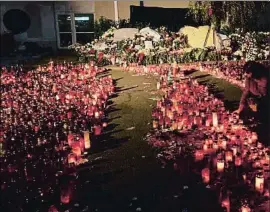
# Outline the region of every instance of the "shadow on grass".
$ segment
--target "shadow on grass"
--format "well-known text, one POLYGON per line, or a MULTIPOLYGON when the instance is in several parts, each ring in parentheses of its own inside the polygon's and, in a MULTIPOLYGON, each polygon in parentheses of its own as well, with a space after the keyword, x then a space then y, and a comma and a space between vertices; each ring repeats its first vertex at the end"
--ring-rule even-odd
POLYGON ((184 70, 185 75, 187 76, 192 74, 198 71, 194 69, 191 70, 184 70))
POLYGON ((194 77, 194 79, 198 79, 203 78, 210 76, 210 74, 204 74, 206 75, 201 75, 194 77))

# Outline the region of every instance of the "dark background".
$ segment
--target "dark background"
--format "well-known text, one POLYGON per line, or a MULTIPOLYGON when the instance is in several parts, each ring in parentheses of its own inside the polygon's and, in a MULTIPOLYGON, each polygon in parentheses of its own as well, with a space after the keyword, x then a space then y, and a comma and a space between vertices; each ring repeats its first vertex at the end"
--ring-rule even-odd
POLYGON ((155 27, 166 26, 169 30, 174 31, 179 31, 180 28, 186 25, 193 26, 199 26, 192 19, 192 18, 188 16, 188 8, 168 8, 152 7, 130 6, 130 22, 133 24, 137 23, 141 23, 150 24, 150 26, 155 27))

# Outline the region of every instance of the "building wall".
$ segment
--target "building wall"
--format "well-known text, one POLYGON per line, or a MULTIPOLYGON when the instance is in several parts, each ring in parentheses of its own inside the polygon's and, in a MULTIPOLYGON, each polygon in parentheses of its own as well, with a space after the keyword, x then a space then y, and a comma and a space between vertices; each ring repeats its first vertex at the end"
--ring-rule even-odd
POLYGON ((15 36, 15 39, 22 41, 29 41, 38 42, 42 46, 51 46, 55 49, 55 35, 54 20, 54 16, 51 2, 0 2, 0 11, 1 11, 0 15, 1 29, 0 33, 2 34, 8 31, 5 26, 3 22, 3 17, 6 12, 12 9, 18 9, 23 11, 27 13, 31 19, 31 23, 29 29, 25 33, 15 36))
MULTIPOLYGON (((115 19, 114 14, 114 5, 113 1, 98 1, 100 2, 95 2, 95 9, 96 19, 98 19, 102 16, 106 18, 114 20, 115 19)), ((187 8, 189 4, 189 1, 168 1, 151 0, 147 1, 144 1, 144 6, 147 7, 155 7, 174 8, 187 8)), ((135 6, 139 6, 140 5, 140 1, 134 1, 120 0, 122 1, 118 1, 118 8, 119 18, 122 19, 130 19, 130 7, 131 5, 135 6)))
POLYGON ((49 2, 8 2, 0 2, 0 35, 8 31, 3 23, 3 17, 5 13, 11 9, 19 9, 25 12, 29 15, 31 20, 31 24, 29 28, 25 33, 15 36, 15 39, 22 41, 32 41, 37 43, 42 46, 50 46, 56 49, 57 43, 57 37, 56 22, 55 18, 58 13, 94 13, 94 2, 88 2, 84 1, 78 2, 49 2))
POLYGON ((179 1, 181 0, 175 1, 166 1, 154 0, 150 0, 148 1, 144 1, 144 6, 149 7, 156 7, 173 8, 187 8, 189 5, 189 1, 179 1))

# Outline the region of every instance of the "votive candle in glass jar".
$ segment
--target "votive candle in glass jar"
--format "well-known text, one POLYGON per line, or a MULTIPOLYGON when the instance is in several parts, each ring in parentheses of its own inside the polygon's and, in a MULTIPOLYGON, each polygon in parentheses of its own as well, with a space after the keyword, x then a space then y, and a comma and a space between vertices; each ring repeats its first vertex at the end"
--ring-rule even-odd
POLYGON ((209 168, 204 168, 201 172, 203 182, 207 184, 208 183, 210 182, 210 172, 209 168))
POLYGON ((238 149, 237 145, 233 145, 231 149, 232 149, 234 157, 237 153, 238 149))
POLYGON ((242 160, 241 156, 236 156, 235 159, 235 166, 241 166, 242 164, 242 160))
POLYGON ((248 205, 244 204, 243 206, 242 204, 241 211, 242 212, 251 212, 251 210, 248 205))
POLYGON ((224 165, 224 160, 222 159, 218 159, 217 162, 217 171, 219 172, 223 172, 224 171, 225 163, 224 165))
POLYGON ((226 151, 225 154, 225 158, 226 162, 231 162, 233 159, 233 155, 231 151, 226 151))
POLYGON ((203 150, 196 150, 194 156, 195 156, 195 160, 198 161, 203 159, 204 157, 204 155, 203 150))
POLYGON ((89 131, 84 131, 84 143, 85 149, 89 149, 91 147, 90 136, 89 131))
POLYGON ((264 176, 260 173, 261 174, 257 174, 255 178, 255 187, 256 191, 258 191, 262 193, 264 188, 264 176))

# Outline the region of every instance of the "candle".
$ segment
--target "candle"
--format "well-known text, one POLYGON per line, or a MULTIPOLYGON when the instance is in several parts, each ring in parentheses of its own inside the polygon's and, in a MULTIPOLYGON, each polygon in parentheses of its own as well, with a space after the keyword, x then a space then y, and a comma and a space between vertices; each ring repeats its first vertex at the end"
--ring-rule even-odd
POLYGON ((227 144, 226 140, 223 140, 221 143, 221 147, 224 149, 226 149, 227 144))
POLYGON ((244 182, 246 182, 246 174, 244 174, 242 175, 244 182))
POLYGON ((157 90, 159 90, 161 85, 160 86, 160 82, 157 82, 157 90))
POLYGON ((101 126, 97 125, 95 125, 94 128, 94 134, 96 135, 100 135, 101 133, 101 126))
POLYGON ((70 133, 68 135, 68 145, 71 146, 73 141, 73 135, 74 134, 70 133))
POLYGON ((76 163, 76 159, 74 154, 70 153, 68 156, 68 162, 69 164, 74 163, 76 163))
POLYGON ((206 144, 203 145, 203 150, 206 151, 208 150, 208 145, 206 144))
POLYGON ((97 120, 100 116, 99 112, 97 110, 95 113, 95 117, 97 120))
POLYGON ((263 192, 264 186, 264 178, 262 174, 257 174, 255 180, 255 189, 260 192, 263 192))
POLYGON ((202 150, 196 150, 195 153, 195 160, 198 161, 203 159, 204 158, 204 154, 202 150))
POLYGON ((233 152, 234 157, 236 155, 238 150, 237 151, 237 146, 235 145, 234 144, 232 148, 231 148, 233 152))
POLYGON ((84 141, 85 149, 89 149, 91 146, 90 138, 89 131, 84 131, 84 141))
POLYGON ((254 141, 257 141, 258 137, 256 133, 257 132, 252 132, 252 137, 250 138, 254 141))
POLYGON ((216 112, 214 112, 213 114, 212 112, 213 126, 216 127, 218 126, 218 117, 216 112))
POLYGON ((230 202, 229 198, 227 198, 223 200, 221 204, 223 208, 224 207, 225 207, 227 212, 230 212, 230 202))
POLYGON ((231 162, 233 160, 233 156, 231 151, 227 151, 225 154, 225 158, 226 162, 231 162))
POLYGON ((213 148, 217 150, 218 148, 218 144, 217 143, 213 143, 213 148))
POLYGON ((66 204, 68 204, 70 201, 70 193, 71 195, 70 189, 63 189, 61 192, 61 203, 66 204))
POLYGON ((241 212, 251 212, 251 209, 247 206, 249 205, 242 205, 241 210, 241 212))
POLYGON ((77 142, 78 143, 73 143, 72 150, 73 153, 78 157, 82 156, 81 155, 81 149, 79 143, 77 142))
POLYGON ((201 173, 203 182, 206 183, 206 184, 210 182, 210 172, 209 168, 204 168, 201 173))
POLYGON ((223 172, 224 170, 224 165, 225 167, 224 160, 220 159, 218 160, 217 161, 217 171, 219 172, 223 172))
POLYGON ((242 162, 242 160, 240 156, 236 156, 235 161, 235 166, 241 166, 242 162))

